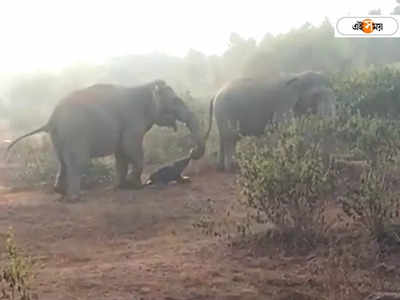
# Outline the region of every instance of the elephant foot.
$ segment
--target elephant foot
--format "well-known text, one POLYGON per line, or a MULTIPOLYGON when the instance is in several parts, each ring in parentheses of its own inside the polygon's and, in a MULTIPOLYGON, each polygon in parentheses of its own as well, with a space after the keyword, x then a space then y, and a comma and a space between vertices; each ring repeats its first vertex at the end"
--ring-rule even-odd
POLYGON ((216 169, 217 169, 218 172, 224 172, 225 170, 224 166, 220 164, 218 164, 216 169))
POLYGON ((57 202, 64 202, 65 200, 65 195, 63 195, 57 198, 56 199, 57 202))
POLYGON ((188 183, 192 182, 192 179, 190 177, 186 176, 180 176, 176 181, 181 184, 188 183))
POLYGON ((66 203, 77 203, 81 201, 80 196, 70 196, 62 195, 62 196, 56 199, 56 201, 66 203))
POLYGON ((55 185, 53 188, 54 192, 55 192, 64 196, 65 194, 66 196, 66 191, 64 187, 60 185, 55 185))

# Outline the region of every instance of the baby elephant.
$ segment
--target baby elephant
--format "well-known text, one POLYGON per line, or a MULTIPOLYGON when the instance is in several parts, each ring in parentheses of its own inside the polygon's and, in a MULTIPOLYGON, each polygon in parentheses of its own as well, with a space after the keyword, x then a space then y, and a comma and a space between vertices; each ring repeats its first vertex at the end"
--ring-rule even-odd
POLYGON ((190 181, 189 177, 184 176, 180 175, 187 166, 192 158, 193 150, 191 148, 190 154, 186 157, 182 159, 174 161, 173 163, 169 164, 158 169, 150 175, 148 180, 145 184, 152 185, 164 186, 173 181, 178 181, 176 182, 182 183, 190 181))

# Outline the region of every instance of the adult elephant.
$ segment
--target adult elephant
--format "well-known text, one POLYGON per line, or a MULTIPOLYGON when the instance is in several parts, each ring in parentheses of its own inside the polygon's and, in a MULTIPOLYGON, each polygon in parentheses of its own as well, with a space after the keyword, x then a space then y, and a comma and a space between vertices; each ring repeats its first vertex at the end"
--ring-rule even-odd
POLYGON ((176 131, 176 121, 181 121, 187 125, 197 146, 191 158, 198 159, 203 156, 205 149, 205 142, 200 131, 199 121, 178 96, 171 87, 161 80, 157 80, 148 84, 132 87, 126 87, 108 84, 98 84, 74 92, 64 98, 57 104, 46 125, 17 139, 9 145, 7 151, 20 140, 28 136, 41 132, 46 132, 50 134, 60 165, 55 185, 55 191, 65 196, 70 200, 79 200, 81 171, 88 163, 90 158, 114 154, 116 159, 117 187, 122 188, 138 188, 142 186, 141 177, 143 166, 143 139, 145 134, 155 124, 174 128, 176 131), (134 167, 131 179, 127 179, 128 167, 132 163, 134 167))
POLYGON ((328 86, 328 78, 319 72, 308 71, 298 74, 286 75, 274 81, 267 82, 251 78, 242 78, 234 80, 219 90, 210 104, 210 119, 212 115, 212 107, 214 106, 216 120, 219 133, 219 157, 218 168, 222 170, 231 171, 233 167, 233 158, 236 144, 240 135, 249 136, 257 136, 263 134, 266 124, 274 120, 279 121, 292 112, 297 116, 309 112, 327 116, 331 116, 335 114, 336 99, 332 90, 328 86))

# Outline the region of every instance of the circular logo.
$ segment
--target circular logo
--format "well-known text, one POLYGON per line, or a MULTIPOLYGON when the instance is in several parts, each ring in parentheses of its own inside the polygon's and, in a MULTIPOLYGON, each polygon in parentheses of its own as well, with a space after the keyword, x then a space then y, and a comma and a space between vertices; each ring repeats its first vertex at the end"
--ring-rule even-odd
POLYGON ((374 23, 373 23, 372 19, 364 19, 362 22, 362 31, 365 33, 369 33, 373 32, 374 28, 373 27, 374 23))

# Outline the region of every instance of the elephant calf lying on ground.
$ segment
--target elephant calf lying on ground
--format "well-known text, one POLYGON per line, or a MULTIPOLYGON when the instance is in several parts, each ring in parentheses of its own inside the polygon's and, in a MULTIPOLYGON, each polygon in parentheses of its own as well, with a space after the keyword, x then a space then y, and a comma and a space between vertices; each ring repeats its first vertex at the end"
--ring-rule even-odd
POLYGON ((215 116, 219 133, 219 156, 218 169, 230 171, 233 169, 233 158, 236 144, 240 135, 248 136, 252 135, 255 136, 263 134, 267 124, 274 120, 279 121, 292 111, 297 115, 310 112, 326 116, 331 116, 335 115, 335 111, 336 99, 332 89, 328 87, 328 80, 324 75, 318 72, 309 71, 298 74, 291 75, 290 78, 284 78, 268 83, 257 79, 247 78, 238 79, 231 82, 221 89, 216 95, 210 104, 215 110, 215 116))
POLYGON ((160 186, 165 185, 173 181, 178 181, 176 182, 183 183, 189 181, 189 178, 181 175, 184 170, 188 165, 192 158, 193 151, 191 150, 188 156, 181 159, 175 161, 158 169, 150 175, 146 183, 146 184, 151 185, 156 185, 160 186))
POLYGON ((154 124, 176 128, 176 121, 181 121, 187 125, 197 146, 190 158, 198 159, 203 156, 205 149, 205 143, 200 131, 199 121, 196 117, 176 94, 173 89, 160 79, 146 84, 133 87, 126 87, 108 84, 97 84, 90 87, 73 92, 57 104, 46 125, 17 139, 9 145, 7 151, 11 149, 14 144, 26 137, 41 132, 49 133, 57 155, 60 165, 55 185, 55 191, 65 196, 70 200, 78 200, 80 189, 80 177, 90 158, 114 154, 116 159, 117 187, 122 188, 138 188, 142 186, 141 177, 143 166, 143 151, 142 147, 144 135, 154 124), (130 164, 134 166, 132 177, 128 180, 127 172, 130 164))

